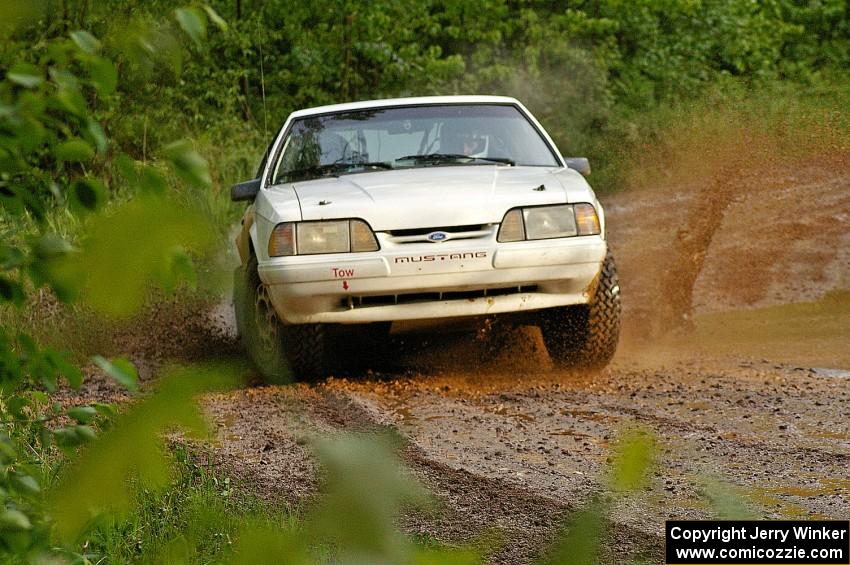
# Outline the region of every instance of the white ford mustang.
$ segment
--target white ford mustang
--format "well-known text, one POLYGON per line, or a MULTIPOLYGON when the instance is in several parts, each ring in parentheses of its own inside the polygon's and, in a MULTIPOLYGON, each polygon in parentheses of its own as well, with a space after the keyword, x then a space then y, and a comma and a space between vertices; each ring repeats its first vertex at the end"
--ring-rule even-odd
POLYGON ((598 368, 610 362, 618 342, 620 309, 618 280, 613 259, 606 246, 604 212, 583 174, 590 173, 586 158, 564 159, 547 133, 523 105, 513 98, 484 96, 449 96, 370 101, 299 110, 290 115, 264 156, 256 179, 232 187, 232 200, 249 202, 236 243, 242 265, 236 272, 235 301, 238 326, 253 361, 267 378, 313 377, 325 374, 334 355, 329 336, 351 329, 357 335, 387 335, 392 321, 504 314, 539 326, 554 362, 598 368))

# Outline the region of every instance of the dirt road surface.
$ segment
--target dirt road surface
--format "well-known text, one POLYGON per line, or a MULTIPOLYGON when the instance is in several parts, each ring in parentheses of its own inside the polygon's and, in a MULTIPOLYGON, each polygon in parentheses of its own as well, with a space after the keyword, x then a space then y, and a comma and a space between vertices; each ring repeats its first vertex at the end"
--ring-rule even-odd
POLYGON ((558 532, 562 519, 603 488, 612 445, 622 430, 637 425, 652 430, 657 439, 656 465, 649 486, 639 494, 615 500, 601 562, 618 563, 630 556, 660 563, 664 519, 716 517, 718 490, 747 508, 754 518, 849 518, 850 508, 850 298, 843 292, 850 284, 850 171, 840 167, 814 167, 787 173, 767 191, 725 202, 719 230, 705 243, 705 262, 692 290, 694 327, 687 332, 660 333, 651 312, 666 296, 658 281, 670 281, 659 258, 669 256, 688 210, 702 194, 698 190, 622 194, 606 201, 611 245, 620 263, 626 325, 621 349, 612 366, 597 376, 554 370, 536 328, 395 328, 391 342, 369 369, 309 385, 249 388, 207 397, 204 403, 218 430, 217 456, 228 471, 244 479, 263 496, 297 506, 315 492, 317 470, 309 445, 315 435, 393 428, 407 439, 404 461, 443 504, 438 515, 408 515, 401 527, 446 543, 485 545, 493 563, 528 563, 543 554, 558 532), (822 204, 804 213, 798 212, 800 193, 822 204))
MULTIPOLYGON (((411 513, 400 518, 400 528, 448 544, 480 546, 492 563, 529 563, 544 554, 559 533, 564 518, 604 488, 612 448, 623 429, 641 425, 656 437, 656 461, 649 485, 639 493, 614 499, 600 563, 622 563, 633 556, 651 564, 661 562, 663 523, 669 518, 709 518, 723 511, 723 499, 736 501, 757 518, 801 517, 847 519, 850 515, 850 232, 850 166, 843 161, 779 171, 779 178, 751 174, 749 192, 713 205, 712 194, 700 186, 627 192, 605 200, 610 244, 619 262, 625 325, 618 355, 611 366, 598 375, 554 370, 536 327, 495 327, 480 321, 466 327, 399 326, 366 367, 310 385, 252 386, 204 397, 203 404, 217 432, 212 452, 221 469, 260 497, 299 509, 316 494, 319 471, 311 446, 312 438, 355 431, 370 433, 392 429, 406 439, 403 461, 440 502, 438 513, 411 513), (681 330, 666 328, 654 314, 663 308, 672 278, 667 258, 676 251, 676 241, 688 237, 687 214, 698 205, 704 212, 724 215, 717 231, 704 238, 699 273, 687 291, 693 306, 681 330), (801 195, 818 206, 800 209, 801 195)), ((227 303, 202 320, 189 313, 182 318, 168 309, 152 317, 164 330, 145 332, 153 341, 129 342, 143 373, 168 358, 198 359, 238 353, 227 303)), ((94 378, 83 391, 89 396, 116 399, 116 388, 94 378)))

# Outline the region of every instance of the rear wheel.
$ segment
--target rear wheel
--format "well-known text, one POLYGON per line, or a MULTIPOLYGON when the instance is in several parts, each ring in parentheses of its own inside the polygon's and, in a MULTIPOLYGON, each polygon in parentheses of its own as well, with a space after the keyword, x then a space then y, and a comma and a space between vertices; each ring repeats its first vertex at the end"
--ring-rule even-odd
POLYGON ((615 262, 612 255, 609 251, 605 258, 594 295, 589 304, 549 309, 541 313, 540 327, 543 338, 551 357, 556 364, 593 369, 603 369, 614 356, 619 339, 621 308, 618 277, 615 262))
POLYGON ((327 373, 327 334, 325 326, 318 324, 288 325, 281 322, 272 303, 267 287, 259 278, 256 258, 252 257, 245 268, 237 269, 234 282, 234 304, 238 329, 244 346, 250 359, 268 383, 282 383, 294 380, 311 380, 327 373))

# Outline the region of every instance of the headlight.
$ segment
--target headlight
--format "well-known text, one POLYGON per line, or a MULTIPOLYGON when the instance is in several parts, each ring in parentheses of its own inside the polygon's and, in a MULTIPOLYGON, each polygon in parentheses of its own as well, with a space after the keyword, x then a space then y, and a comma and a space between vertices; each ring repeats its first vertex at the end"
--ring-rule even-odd
POLYGON ((535 240, 590 235, 597 235, 601 233, 599 220, 594 207, 587 203, 543 206, 512 209, 506 214, 500 226, 497 238, 498 242, 510 242, 526 240, 535 240))
POLYGON ((529 208, 523 209, 523 215, 526 234, 526 239, 532 240, 576 236, 577 231, 573 206, 550 206, 529 208))
POLYGON ((269 240, 268 250, 271 257, 283 256, 334 253, 361 252, 376 251, 379 247, 371 228, 363 220, 336 220, 328 221, 289 222, 278 224, 274 229, 269 240))
POLYGON ((349 221, 323 221, 321 222, 313 222, 297 223, 296 228, 296 248, 298 254, 344 253, 350 251, 349 221))

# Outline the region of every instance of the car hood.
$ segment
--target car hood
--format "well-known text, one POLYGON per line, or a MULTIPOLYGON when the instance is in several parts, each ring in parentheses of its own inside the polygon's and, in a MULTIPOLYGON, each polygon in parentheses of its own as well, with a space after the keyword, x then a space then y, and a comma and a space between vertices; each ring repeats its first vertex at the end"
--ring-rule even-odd
POLYGON ((303 220, 316 220, 340 218, 361 218, 367 221, 375 231, 495 223, 500 222, 508 209, 518 206, 550 204, 582 201, 595 202, 592 191, 581 175, 569 169, 560 168, 475 165, 471 166, 443 166, 352 174, 301 182, 283 186, 279 190, 294 190, 298 199, 303 220))

